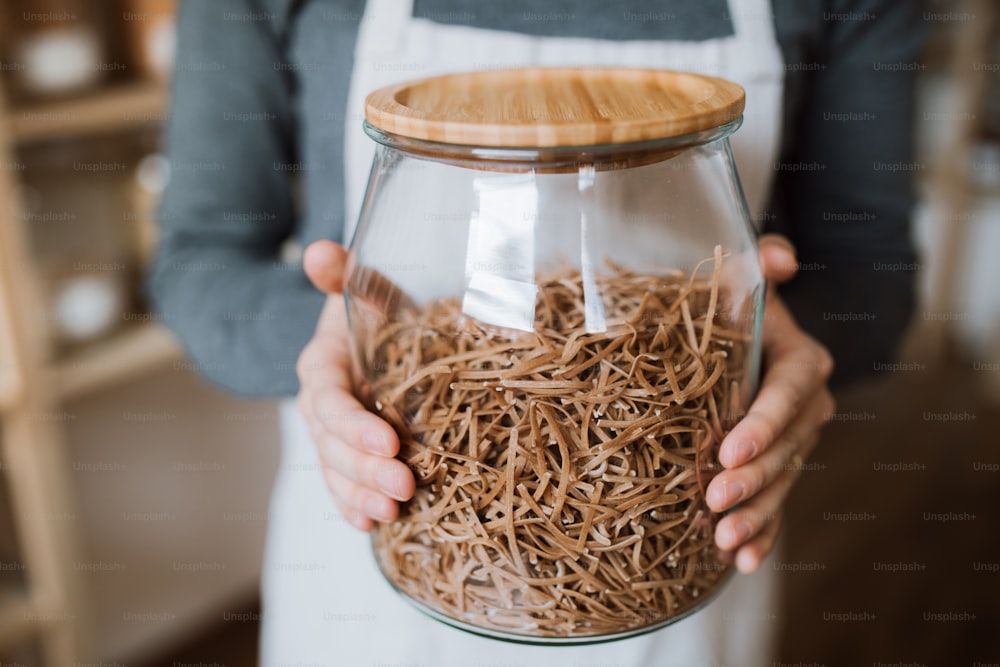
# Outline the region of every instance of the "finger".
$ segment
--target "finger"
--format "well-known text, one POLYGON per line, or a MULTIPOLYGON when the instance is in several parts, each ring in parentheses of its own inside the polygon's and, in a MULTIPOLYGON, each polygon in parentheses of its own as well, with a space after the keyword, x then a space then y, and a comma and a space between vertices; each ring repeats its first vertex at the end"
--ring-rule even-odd
POLYGON ((321 240, 313 243, 307 247, 303 256, 303 267, 307 275, 317 289, 327 293, 338 293, 342 292, 347 269, 348 255, 346 250, 338 244, 328 240, 321 240))
POLYGON ((766 234, 760 237, 759 246, 759 252, 761 263, 761 270, 769 284, 781 284, 791 279, 797 271, 796 252, 794 247, 786 237, 776 234, 766 234))
POLYGON ((720 448, 719 458, 724 467, 731 469, 741 465, 763 453, 795 418, 806 399, 816 393, 825 383, 832 369, 832 360, 824 348, 801 334, 799 344, 787 342, 776 343, 774 347, 789 347, 780 355, 768 355, 776 360, 767 369, 759 392, 744 418, 738 422, 725 438, 720 448))
POLYGON ((350 392, 352 385, 350 371, 352 363, 346 324, 346 316, 343 298, 338 295, 332 295, 327 298, 319 319, 314 337, 304 348, 297 361, 296 371, 303 391, 314 392, 317 385, 326 386, 328 380, 350 392))
MULTIPOLYGON (((760 533, 764 538, 757 547, 767 546, 766 550, 756 552, 761 559, 769 551, 774 535, 764 533, 770 523, 777 522, 780 518, 784 501, 801 472, 800 465, 789 465, 787 459, 782 464, 772 464, 778 470, 772 482, 766 485, 745 504, 734 510, 720 520, 716 530, 716 542, 720 549, 731 550, 751 541, 760 533)), ((820 422, 826 421, 832 401, 825 390, 813 403, 813 421, 818 413, 820 422)), ((805 456, 814 447, 817 439, 815 426, 808 428, 810 435, 798 436, 803 443, 805 456)), ((752 558, 748 555, 743 558, 752 558)))
MULTIPOLYGON (((369 411, 350 393, 348 374, 340 365, 333 365, 309 381, 309 390, 299 393, 299 406, 325 464, 346 478, 400 500, 410 499, 414 491, 415 483, 411 470, 404 464, 393 458, 399 451, 399 439, 393 428, 383 420, 369 411)), ((306 375, 316 371, 305 370, 306 375)))
POLYGON ((770 523, 778 522, 781 515, 781 503, 796 479, 796 471, 783 471, 770 486, 768 486, 746 503, 721 518, 716 526, 715 539, 719 549, 729 551, 737 549, 754 538, 770 523))
POLYGON ((407 500, 414 494, 415 482, 412 472, 404 463, 394 458, 374 455, 356 448, 339 438, 330 436, 316 439, 316 443, 322 463, 342 477, 367 489, 397 500, 407 500))
POLYGON ((397 502, 383 495, 365 488, 340 475, 335 471, 324 467, 323 474, 328 489, 345 519, 362 530, 370 530, 372 520, 382 522, 392 522, 398 517, 399 507, 397 502))
MULTIPOLYGON (((392 457, 398 454, 400 445, 398 437, 392 426, 368 410, 345 388, 343 379, 339 381, 331 377, 313 385, 311 390, 312 400, 312 413, 316 421, 323 425, 327 432, 338 438, 357 451, 384 457, 392 457)), ((340 375, 347 375, 342 370, 340 375)))
POLYGON ((334 496, 335 504, 336 502, 342 518, 355 528, 363 532, 369 532, 374 526, 374 520, 370 517, 359 511, 352 508, 340 505, 334 496))
POLYGON ((770 484, 784 471, 798 472, 798 468, 792 463, 797 455, 802 460, 806 459, 818 441, 819 430, 829 415, 831 402, 828 398, 828 392, 824 389, 808 401, 801 414, 797 416, 772 446, 760 456, 735 468, 722 471, 712 479, 706 492, 706 500, 712 511, 722 512, 745 500, 753 497, 770 484))
MULTIPOLYGON (((337 309, 341 312, 323 314, 317 329, 317 338, 322 337, 322 341, 314 341, 307 345, 298 359, 297 372, 303 389, 299 395, 299 408, 311 425, 319 423, 330 433, 348 442, 351 446, 384 456, 394 456, 399 450, 398 438, 390 425, 366 409, 353 395, 350 354, 339 329, 343 327, 342 300, 336 297, 329 297, 327 309, 337 309)), ((315 433, 314 438, 319 439, 323 434, 315 433)))
POLYGON ((767 523, 757 536, 738 549, 735 559, 736 567, 741 573, 748 574, 757 570, 763 561, 773 549, 780 531, 782 521, 778 518, 767 523))
POLYGON ((370 518, 354 510, 350 509, 345 512, 342 509, 342 516, 353 526, 357 529, 363 532, 369 532, 374 526, 374 521, 370 518))
POLYGON ((349 494, 347 490, 353 483, 337 475, 335 471, 321 466, 321 472, 327 487, 335 504, 338 508, 343 518, 356 528, 365 532, 369 531, 373 525, 372 518, 358 508, 354 507, 349 500, 349 494))

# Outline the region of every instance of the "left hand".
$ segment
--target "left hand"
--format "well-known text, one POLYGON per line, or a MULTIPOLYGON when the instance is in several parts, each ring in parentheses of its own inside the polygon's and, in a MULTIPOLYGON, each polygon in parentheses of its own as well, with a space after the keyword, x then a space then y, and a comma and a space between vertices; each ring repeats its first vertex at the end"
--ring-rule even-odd
POLYGON ((735 564, 740 572, 754 572, 775 545, 780 526, 783 503, 801 470, 801 465, 818 441, 819 431, 835 409, 833 398, 826 384, 833 369, 833 360, 827 349, 800 328, 774 287, 793 278, 797 268, 793 246, 782 237, 770 233, 760 239, 760 257, 768 288, 764 317, 762 346, 763 356, 762 381, 757 395, 744 418, 730 431, 721 444, 719 458, 725 469, 714 478, 707 489, 706 498, 711 511, 721 512, 743 503, 719 521, 715 534, 716 545, 723 551, 735 551, 735 564))

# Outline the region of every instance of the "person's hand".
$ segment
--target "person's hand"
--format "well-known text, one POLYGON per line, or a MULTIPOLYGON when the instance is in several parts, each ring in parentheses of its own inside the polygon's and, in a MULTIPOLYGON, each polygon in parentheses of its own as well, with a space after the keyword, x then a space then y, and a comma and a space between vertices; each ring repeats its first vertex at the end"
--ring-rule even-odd
POLYGON ((325 481, 344 518, 356 528, 368 532, 374 521, 393 521, 398 515, 400 501, 409 499, 414 494, 415 482, 412 473, 406 465, 393 457, 400 451, 398 437, 390 425, 366 409, 354 396, 345 306, 342 294, 347 264, 347 254, 341 246, 329 241, 319 241, 309 246, 304 257, 304 268, 313 284, 328 295, 314 336, 298 358, 297 370, 301 386, 297 404, 305 419, 318 452, 325 481))
POLYGON ((801 470, 801 465, 818 441, 819 431, 834 411, 834 401, 826 385, 833 368, 833 358, 822 345, 799 328, 790 312, 773 287, 792 278, 797 268, 794 249, 786 239, 775 234, 761 237, 760 258, 769 289, 764 312, 762 381, 757 395, 745 416, 723 440, 718 454, 725 469, 712 480, 705 494, 711 510, 721 512, 740 505, 720 520, 715 531, 715 542, 722 551, 735 552, 735 564, 741 572, 754 572, 773 548, 779 531, 783 503, 801 470))

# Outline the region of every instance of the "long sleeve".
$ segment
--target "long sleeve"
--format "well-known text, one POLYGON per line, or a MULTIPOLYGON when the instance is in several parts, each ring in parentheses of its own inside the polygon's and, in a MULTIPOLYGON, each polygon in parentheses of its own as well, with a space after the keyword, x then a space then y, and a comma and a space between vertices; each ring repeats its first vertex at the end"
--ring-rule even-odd
POLYGON ((789 76, 802 78, 801 98, 788 100, 784 146, 777 173, 772 229, 787 234, 799 249, 800 273, 782 291, 802 325, 831 349, 838 365, 833 381, 837 386, 870 374, 895 357, 897 345, 914 308, 913 286, 916 261, 910 234, 910 214, 915 201, 914 177, 921 166, 913 161, 913 132, 915 84, 924 32, 920 4, 890 0, 834 0, 824 3, 823 16, 807 17, 818 27, 815 51, 788 65, 789 76))
POLYGON ((278 261, 281 244, 294 233, 296 215, 290 166, 295 164, 294 80, 283 65, 281 43, 288 2, 254 2, 250 0, 199 0, 182 3, 179 21, 179 43, 172 113, 168 128, 167 151, 172 174, 160 208, 161 245, 149 283, 151 296, 165 323, 178 334, 203 376, 237 393, 261 395, 288 395, 298 391, 294 367, 298 355, 313 331, 323 300, 298 267, 290 267, 278 261))

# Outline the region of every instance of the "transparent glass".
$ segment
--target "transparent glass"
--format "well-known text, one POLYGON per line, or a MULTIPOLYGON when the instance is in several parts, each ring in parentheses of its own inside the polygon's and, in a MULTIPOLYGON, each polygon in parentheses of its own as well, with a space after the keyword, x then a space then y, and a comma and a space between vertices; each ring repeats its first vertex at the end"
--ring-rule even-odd
POLYGON ((718 469, 718 443, 747 408, 757 386, 764 287, 756 241, 727 138, 740 125, 738 121, 697 135, 636 144, 550 149, 488 149, 403 139, 365 126, 379 144, 351 249, 351 271, 345 291, 359 393, 366 405, 394 426, 403 444, 400 456, 417 478, 416 496, 403 505, 398 521, 377 525, 371 538, 377 562, 391 585, 424 612, 455 626, 487 636, 532 643, 585 643, 631 636, 672 623, 702 606, 727 580, 731 568, 713 544, 716 516, 705 504, 705 488, 718 469))

